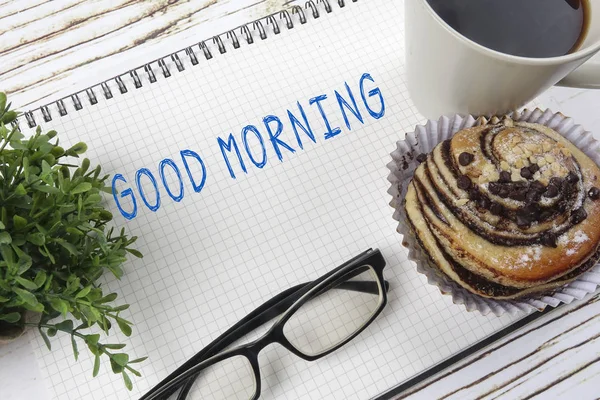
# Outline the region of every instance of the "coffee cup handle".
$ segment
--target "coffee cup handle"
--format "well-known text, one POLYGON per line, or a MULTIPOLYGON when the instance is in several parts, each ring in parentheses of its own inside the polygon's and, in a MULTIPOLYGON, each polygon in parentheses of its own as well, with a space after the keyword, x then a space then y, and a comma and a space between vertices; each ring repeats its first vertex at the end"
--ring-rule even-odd
POLYGON ((596 56, 579 67, 557 83, 557 86, 561 86, 577 88, 600 89, 600 61, 596 56))

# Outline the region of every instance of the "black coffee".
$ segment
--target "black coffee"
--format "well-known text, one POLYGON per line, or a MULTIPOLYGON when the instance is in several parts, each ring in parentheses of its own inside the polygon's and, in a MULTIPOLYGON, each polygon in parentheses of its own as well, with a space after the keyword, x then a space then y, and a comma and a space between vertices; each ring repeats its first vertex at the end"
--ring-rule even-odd
POLYGON ((541 58, 565 55, 576 50, 585 37, 589 16, 589 7, 588 0, 427 0, 439 16, 454 29, 468 38, 488 48, 505 53, 519 56, 541 58))

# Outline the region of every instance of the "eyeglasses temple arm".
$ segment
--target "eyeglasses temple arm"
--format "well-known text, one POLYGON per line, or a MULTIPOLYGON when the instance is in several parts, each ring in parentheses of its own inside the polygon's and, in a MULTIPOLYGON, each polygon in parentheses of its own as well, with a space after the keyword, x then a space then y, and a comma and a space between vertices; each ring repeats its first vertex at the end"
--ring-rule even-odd
MULTIPOLYGON (((279 315, 288 308, 306 292, 305 288, 313 282, 302 283, 282 292, 260 306, 230 328, 170 374, 153 388, 140 398, 140 400, 145 400, 154 392, 188 369, 223 350, 236 340, 279 315)), ((178 396, 178 400, 185 399, 196 377, 192 377, 186 382, 178 396)), ((372 250, 367 250, 335 269, 326 274, 324 277, 331 275, 342 268, 358 259, 367 255, 372 250)), ((367 291, 374 294, 378 292, 378 288, 376 282, 362 282, 368 285, 359 286, 361 292, 367 291)), ((173 389, 166 392, 161 398, 166 399, 176 391, 178 387, 174 387, 173 389)), ((384 281, 386 293, 389 289, 389 283, 384 281)), ((348 290, 354 290, 358 288, 348 287, 348 290)), ((340 287, 345 285, 346 282, 341 282, 340 287)))
MULTIPOLYGON (((312 282, 308 282, 291 287, 260 306, 234 325, 164 379, 139 400, 144 400, 154 391, 188 369, 209 358, 217 354, 223 350, 236 340, 262 325, 272 319, 277 317, 294 303, 306 292, 302 289, 312 282)), ((341 282, 337 288, 373 294, 377 294, 379 290, 376 282, 366 281, 341 282)), ((195 376, 186 381, 178 395, 177 400, 185 400, 196 378, 195 376)), ((178 389, 176 387, 164 393, 163 399, 167 399, 178 389)), ((389 281, 384 281, 385 291, 389 291, 389 281)))
MULTIPOLYGON (((309 283, 294 286, 294 289, 298 288, 295 292, 291 293, 286 297, 257 315, 253 315, 248 321, 240 321, 203 350, 205 355, 204 359, 211 357, 227 347, 236 340, 231 338, 239 338, 243 336, 284 312, 305 293, 301 289, 309 283)), ((340 289, 377 295, 379 292, 379 288, 377 282, 369 281, 347 281, 339 284, 335 289, 340 289)), ((183 386, 176 400, 185 400, 191 388, 196 377, 191 377, 183 386)), ((384 284, 386 292, 389 291, 389 282, 385 279, 384 284)))

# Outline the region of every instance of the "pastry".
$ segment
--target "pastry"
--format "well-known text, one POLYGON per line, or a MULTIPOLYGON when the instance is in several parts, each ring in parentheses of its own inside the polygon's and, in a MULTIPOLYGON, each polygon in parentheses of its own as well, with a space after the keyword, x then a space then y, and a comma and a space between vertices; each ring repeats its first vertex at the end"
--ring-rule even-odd
POLYGON ((506 119, 462 130, 450 139, 439 143, 432 152, 419 158, 421 162, 408 186, 404 207, 412 230, 431 262, 439 271, 469 291, 483 297, 499 299, 514 299, 549 291, 573 280, 596 264, 600 255, 600 169, 590 158, 558 133, 543 125, 506 119))

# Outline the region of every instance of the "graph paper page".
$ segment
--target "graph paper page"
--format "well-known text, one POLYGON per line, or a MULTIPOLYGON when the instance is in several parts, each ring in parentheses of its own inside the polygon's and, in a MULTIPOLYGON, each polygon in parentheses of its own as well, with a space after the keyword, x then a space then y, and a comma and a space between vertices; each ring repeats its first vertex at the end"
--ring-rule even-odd
POLYGON ((294 29, 287 29, 278 17, 281 33, 276 35, 263 21, 268 37, 263 41, 254 29, 254 43, 248 45, 241 34, 238 50, 225 40, 226 52, 222 55, 210 40, 211 60, 207 60, 196 45, 197 66, 183 52, 178 55, 185 69, 179 72, 171 59, 164 59, 171 75, 166 79, 157 63, 151 64, 157 80, 152 84, 144 70, 137 70, 143 87, 136 89, 129 74, 122 77, 128 91, 122 94, 114 80, 107 83, 114 97, 106 99, 98 86, 94 90, 98 103, 91 106, 85 94, 79 94, 84 107, 77 112, 68 98, 65 102, 68 114, 61 117, 55 104, 48 107, 53 120, 45 123, 39 110, 32 114, 44 130, 57 129, 63 147, 83 140, 90 147, 87 156, 113 177, 118 174, 116 199, 107 194, 105 203, 115 217, 113 223, 138 237, 137 248, 145 258, 126 261, 122 280, 107 279, 105 289, 119 293, 119 302, 132 304, 122 316, 135 323, 131 338, 115 333, 102 341, 124 343, 131 358, 150 357, 139 366, 143 378, 135 378, 133 392, 126 391, 121 376, 112 374, 108 361, 103 363, 98 377, 92 378, 93 359, 82 349, 79 361, 73 359, 69 337, 52 337, 53 350, 48 352, 41 338, 32 334, 40 367, 51 394, 58 399, 136 399, 253 309, 286 288, 315 279, 368 248, 379 248, 388 264, 383 272, 390 285, 388 306, 372 325, 341 349, 317 361, 307 363, 278 346, 270 346, 261 353, 262 399, 365 399, 383 391, 509 324, 515 317, 480 316, 454 304, 421 276, 403 248, 390 207, 386 166, 397 141, 424 120, 412 104, 405 85, 402 1, 373 0, 352 2, 327 14, 320 5, 321 17, 300 24, 296 15, 294 29))

